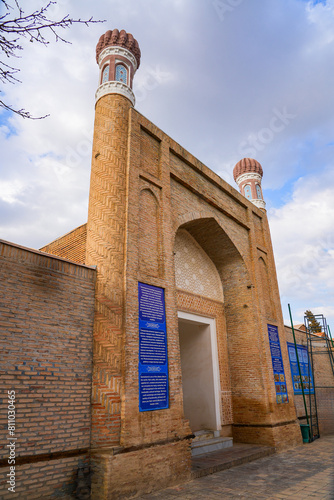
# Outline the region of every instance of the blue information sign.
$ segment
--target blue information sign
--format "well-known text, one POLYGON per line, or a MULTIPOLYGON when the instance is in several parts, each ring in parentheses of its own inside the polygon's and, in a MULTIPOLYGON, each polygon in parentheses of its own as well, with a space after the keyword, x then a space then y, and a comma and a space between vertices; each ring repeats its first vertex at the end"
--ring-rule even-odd
POLYGON ((305 394, 314 394, 314 382, 308 355, 307 347, 297 344, 298 357, 299 361, 300 369, 302 380, 300 378, 298 366, 296 353, 296 349, 294 343, 287 342, 288 349, 294 392, 294 394, 302 394, 302 389, 301 385, 303 382, 303 386, 305 394))
POLYGON ((284 371, 283 361, 281 352, 280 343, 277 326, 267 324, 268 329, 269 341, 271 353, 273 369, 277 403, 288 403, 288 398, 286 382, 284 371))
POLYGON ((167 342, 165 304, 164 289, 143 283, 138 283, 139 313, 139 411, 148 411, 164 409, 169 408, 167 342))

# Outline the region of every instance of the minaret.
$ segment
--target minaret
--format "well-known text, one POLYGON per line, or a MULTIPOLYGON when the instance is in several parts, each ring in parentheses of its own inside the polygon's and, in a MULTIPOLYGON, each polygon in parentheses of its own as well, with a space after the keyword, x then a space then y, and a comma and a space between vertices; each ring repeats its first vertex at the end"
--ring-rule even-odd
POLYGON ((140 64, 140 57, 141 55, 138 43, 131 34, 127 34, 124 30, 119 31, 115 29, 112 31, 108 31, 103 35, 100 38, 96 48, 96 59, 100 69, 99 80, 99 86, 96 93, 96 101, 105 95, 112 94, 117 94, 122 95, 128 98, 134 107, 135 101, 135 97, 132 88, 134 75, 140 64))
POLYGON ((263 198, 261 183, 263 175, 263 170, 261 164, 254 159, 248 158, 244 158, 235 165, 233 172, 234 179, 238 185, 241 193, 243 195, 259 208, 265 210, 266 204, 263 198))
POLYGON ((120 440, 123 348, 124 320, 124 292, 126 249, 128 158, 129 115, 135 101, 132 86, 134 74, 140 63, 140 51, 138 43, 131 34, 114 29, 101 36, 96 49, 96 57, 99 67, 99 84, 96 94, 96 102, 87 229, 86 264, 97 266, 93 351, 92 440, 93 447, 117 446, 120 440))

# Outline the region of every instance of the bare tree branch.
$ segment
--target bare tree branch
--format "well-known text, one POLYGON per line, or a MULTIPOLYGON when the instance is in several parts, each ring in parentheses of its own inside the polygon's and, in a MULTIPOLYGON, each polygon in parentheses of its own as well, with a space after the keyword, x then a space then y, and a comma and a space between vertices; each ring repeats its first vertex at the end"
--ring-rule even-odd
MULTIPOLYGON (((2 55, 8 59, 20 57, 20 51, 24 50, 20 42, 21 38, 25 38, 32 42, 36 42, 45 45, 50 43, 46 36, 50 33, 56 42, 60 41, 66 43, 71 43, 59 34, 59 30, 68 28, 75 24, 83 24, 87 26, 91 24, 106 22, 99 20, 94 20, 92 16, 86 20, 80 18, 74 19, 67 15, 59 20, 53 19, 48 12, 51 6, 58 3, 52 0, 47 2, 45 6, 28 14, 25 13, 18 0, 0 0, 6 11, 0 18, 0 47, 2 55)), ((21 83, 19 79, 15 76, 20 70, 14 66, 7 64, 1 57, 0 62, 0 80, 3 84, 12 83, 21 83)), ((0 106, 17 114, 24 118, 37 119, 45 118, 47 115, 40 117, 34 117, 27 111, 23 109, 17 110, 0 100, 0 106)))
POLYGON ((7 110, 19 115, 23 118, 28 118, 33 120, 37 120, 47 118, 45 117, 51 116, 48 114, 43 116, 37 117, 32 116, 29 112, 23 109, 21 109, 17 110, 10 106, 9 106, 6 104, 1 100, 0 101, 0 107, 2 107, 7 110))

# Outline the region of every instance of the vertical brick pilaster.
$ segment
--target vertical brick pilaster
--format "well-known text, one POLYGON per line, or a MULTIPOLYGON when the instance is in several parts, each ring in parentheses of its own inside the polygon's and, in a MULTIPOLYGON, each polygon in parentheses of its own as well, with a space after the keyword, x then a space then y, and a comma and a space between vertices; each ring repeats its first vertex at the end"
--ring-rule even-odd
POLYGON ((97 267, 97 278, 95 304, 94 345, 92 431, 92 446, 118 445, 120 433, 121 367, 124 303, 124 275, 126 224, 127 153, 129 109, 131 105, 130 101, 122 96, 109 94, 98 100, 96 107, 88 219, 87 228, 87 239, 86 262, 97 267))

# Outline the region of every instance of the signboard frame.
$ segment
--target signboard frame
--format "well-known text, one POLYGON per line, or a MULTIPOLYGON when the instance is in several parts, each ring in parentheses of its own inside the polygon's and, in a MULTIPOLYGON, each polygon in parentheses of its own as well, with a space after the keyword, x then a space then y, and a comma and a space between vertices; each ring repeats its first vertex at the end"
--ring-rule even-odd
POLYGON ((295 344, 293 343, 287 342, 290 365, 291 374, 293 386, 294 394, 297 395, 302 395, 301 383, 305 384, 304 385, 304 391, 305 395, 314 394, 314 380, 307 347, 297 343, 298 356, 299 360, 302 382, 300 378, 297 360, 295 344))
POLYGON ((167 337, 166 319, 165 298, 165 289, 140 282, 138 282, 139 324, 139 353, 138 366, 139 388, 139 412, 160 410, 169 408, 169 389, 168 366, 167 337))
POLYGON ((277 404, 285 404, 289 402, 285 373, 284 372, 284 367, 278 331, 278 327, 274 325, 267 324, 267 328, 268 332, 270 349, 272 361, 274 380, 276 395, 276 400, 277 404))

